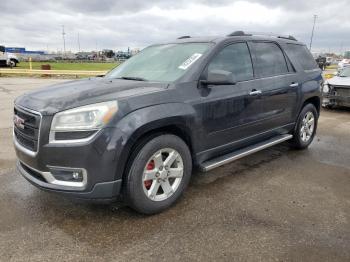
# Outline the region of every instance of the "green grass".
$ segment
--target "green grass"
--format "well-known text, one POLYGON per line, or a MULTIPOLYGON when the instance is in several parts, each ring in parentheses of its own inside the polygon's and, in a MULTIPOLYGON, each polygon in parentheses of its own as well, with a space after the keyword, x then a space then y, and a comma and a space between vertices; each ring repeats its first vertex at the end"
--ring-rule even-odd
MULTIPOLYGON (((41 65, 47 64, 51 65, 51 69, 54 70, 75 70, 94 71, 106 71, 111 69, 120 64, 118 63, 94 63, 96 62, 88 63, 79 63, 59 62, 32 62, 32 69, 41 69, 41 65)), ((18 69, 29 69, 29 62, 20 62, 17 66, 18 69)))

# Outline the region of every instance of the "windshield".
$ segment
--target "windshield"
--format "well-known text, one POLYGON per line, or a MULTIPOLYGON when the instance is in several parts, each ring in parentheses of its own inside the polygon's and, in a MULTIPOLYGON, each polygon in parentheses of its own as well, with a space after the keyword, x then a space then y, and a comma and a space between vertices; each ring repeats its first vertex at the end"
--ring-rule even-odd
POLYGON ((341 71, 339 74, 340 77, 350 77, 350 68, 346 68, 342 70, 341 71))
POLYGON ((145 81, 168 82, 174 81, 183 76, 187 69, 189 69, 205 52, 211 44, 209 43, 182 43, 180 44, 170 44, 151 46, 145 49, 108 73, 105 77, 110 78, 118 78, 145 81))

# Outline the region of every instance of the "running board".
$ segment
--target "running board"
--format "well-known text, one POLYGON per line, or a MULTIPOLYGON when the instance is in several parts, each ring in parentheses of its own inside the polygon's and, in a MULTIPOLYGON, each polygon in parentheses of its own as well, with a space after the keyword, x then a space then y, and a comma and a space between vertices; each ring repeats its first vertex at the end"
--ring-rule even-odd
POLYGON ((207 161, 201 164, 201 169, 204 173, 205 172, 209 171, 215 168, 229 163, 254 153, 275 145, 283 142, 292 138, 293 136, 289 134, 285 134, 287 135, 281 135, 259 143, 239 150, 230 153, 213 159, 207 161))

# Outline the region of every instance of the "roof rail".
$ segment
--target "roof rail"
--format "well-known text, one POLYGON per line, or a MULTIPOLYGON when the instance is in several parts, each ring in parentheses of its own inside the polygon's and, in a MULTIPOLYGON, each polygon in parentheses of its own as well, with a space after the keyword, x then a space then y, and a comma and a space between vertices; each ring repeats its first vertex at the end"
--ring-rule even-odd
POLYGON ((248 34, 243 31, 235 31, 230 34, 226 36, 252 36, 252 34, 248 34))
POLYGON ((182 39, 191 38, 191 36, 185 35, 186 36, 182 36, 176 39, 182 39))
POLYGON ((254 32, 253 32, 236 31, 232 33, 226 36, 229 36, 261 36, 265 36, 274 37, 278 38, 291 40, 296 41, 298 40, 294 37, 290 35, 285 36, 285 35, 274 34, 272 33, 254 32))

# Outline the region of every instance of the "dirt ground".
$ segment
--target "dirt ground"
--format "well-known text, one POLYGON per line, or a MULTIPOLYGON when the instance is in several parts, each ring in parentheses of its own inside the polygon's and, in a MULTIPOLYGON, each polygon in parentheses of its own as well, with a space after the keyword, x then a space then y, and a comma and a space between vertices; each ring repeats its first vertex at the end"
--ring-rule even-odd
POLYGON ((350 110, 341 109, 322 111, 317 136, 308 150, 298 151, 290 149, 287 144, 282 144, 260 152, 205 174, 198 173, 194 174, 190 185, 183 198, 172 208, 161 214, 152 216, 142 216, 125 207, 95 205, 74 201, 41 191, 31 185, 14 170, 15 156, 12 143, 12 121, 13 99, 24 92, 63 80, 51 80, 19 78, 0 78, 0 261, 179 261, 346 261, 350 261, 350 110))

